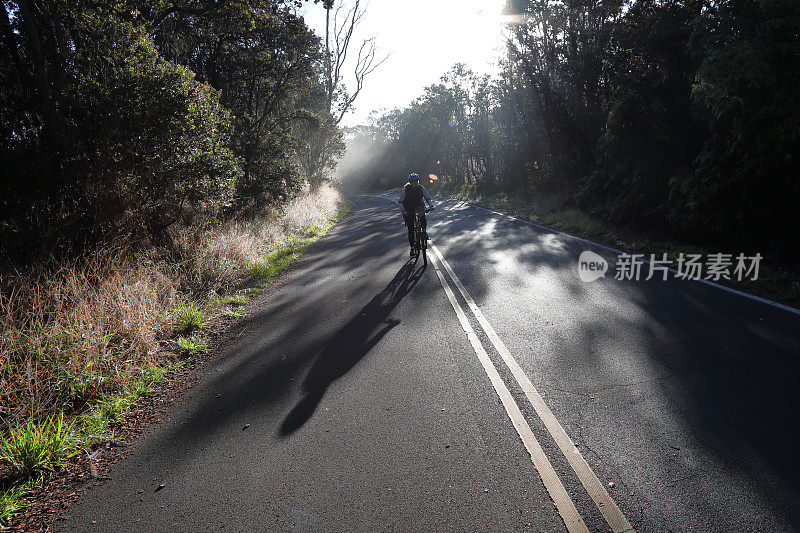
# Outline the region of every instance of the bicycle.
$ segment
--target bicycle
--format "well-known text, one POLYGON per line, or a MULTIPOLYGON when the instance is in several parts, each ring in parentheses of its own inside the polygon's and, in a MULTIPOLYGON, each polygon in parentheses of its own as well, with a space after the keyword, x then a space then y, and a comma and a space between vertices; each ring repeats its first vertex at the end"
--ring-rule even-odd
MULTIPOLYGON (((421 251, 423 259, 423 265, 427 265, 427 242, 428 238, 426 232, 423 228, 419 212, 415 210, 414 223, 414 241, 413 245, 415 252, 415 257, 418 258, 421 251)), ((426 207, 425 214, 429 213, 431 209, 426 207)))

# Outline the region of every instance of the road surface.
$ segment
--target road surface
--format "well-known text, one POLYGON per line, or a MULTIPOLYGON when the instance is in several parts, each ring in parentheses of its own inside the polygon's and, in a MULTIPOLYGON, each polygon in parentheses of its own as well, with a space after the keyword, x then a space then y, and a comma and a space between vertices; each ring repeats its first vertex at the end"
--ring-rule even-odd
POLYGON ((693 281, 617 281, 610 275, 589 284, 578 279, 577 258, 583 250, 595 251, 613 264, 616 254, 601 247, 463 203, 444 201, 428 219, 433 246, 427 269, 409 259, 404 226, 390 195, 353 196, 354 211, 253 302, 233 341, 205 366, 200 383, 172 407, 162 423, 151 426, 108 480, 66 511, 62 531, 515 531, 800 531, 800 463, 797 452, 800 363, 800 315, 693 281))

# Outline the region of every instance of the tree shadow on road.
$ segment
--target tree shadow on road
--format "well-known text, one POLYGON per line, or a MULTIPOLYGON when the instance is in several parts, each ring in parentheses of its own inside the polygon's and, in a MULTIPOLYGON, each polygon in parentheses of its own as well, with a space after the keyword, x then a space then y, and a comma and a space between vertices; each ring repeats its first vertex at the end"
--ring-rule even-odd
POLYGON ((422 266, 415 271, 417 260, 408 260, 387 286, 363 307, 346 325, 342 327, 320 353, 303 381, 304 398, 294 407, 284 420, 280 429, 280 435, 288 435, 299 429, 310 419, 329 386, 356 365, 400 320, 387 318, 397 304, 410 292, 420 279, 426 268, 422 266))

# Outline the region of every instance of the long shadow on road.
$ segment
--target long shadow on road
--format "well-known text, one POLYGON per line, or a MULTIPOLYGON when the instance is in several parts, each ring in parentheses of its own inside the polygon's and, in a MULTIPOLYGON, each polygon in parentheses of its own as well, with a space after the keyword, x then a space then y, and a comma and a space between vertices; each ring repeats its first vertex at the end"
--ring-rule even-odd
POLYGON ((343 327, 334 336, 321 352, 310 369, 303 382, 304 398, 292 409, 283 422, 280 431, 282 435, 289 435, 304 425, 307 420, 313 415, 320 401, 331 384, 345 374, 363 358, 381 339, 387 333, 400 322, 397 318, 388 319, 390 313, 396 306, 414 287, 425 270, 425 265, 415 270, 415 261, 408 260, 387 286, 371 300, 343 327))
MULTIPOLYGON (((403 264, 398 273, 396 243, 403 243, 403 236, 385 222, 387 209, 358 202, 346 223, 310 248, 287 275, 283 276, 262 298, 262 307, 230 330, 224 351, 207 370, 202 385, 184 400, 184 408, 176 412, 185 421, 165 427, 156 437, 143 442, 140 446, 146 453, 163 458, 159 466, 163 474, 180 466, 159 451, 166 446, 175 445, 192 453, 203 453, 203 447, 197 443, 221 440, 231 421, 251 412, 265 424, 276 428, 277 435, 289 435, 280 428, 287 410, 295 408, 291 398, 298 388, 304 397, 309 391, 320 388, 299 384, 307 373, 310 377, 322 369, 322 361, 340 331, 346 329, 356 338, 356 323, 363 312, 369 312, 359 320, 375 329, 360 345, 355 342, 340 355, 344 360, 337 363, 338 375, 329 380, 327 385, 342 376, 364 357, 380 338, 374 334, 381 326, 373 320, 382 313, 383 320, 420 279, 422 271, 414 272, 414 263, 403 264), (379 301, 379 296, 389 293, 391 306, 367 305, 351 317, 350 307, 341 303, 341 297, 362 303, 361 293, 374 294, 381 285, 371 283, 385 269, 397 273, 393 281, 372 300, 379 301), (349 320, 350 328, 340 325, 349 320), (359 357, 352 357, 360 349, 359 357), (330 323, 337 325, 328 330, 330 323)), ((367 336, 371 331, 366 328, 360 333, 367 336)), ((322 383, 318 377, 308 383, 322 383)), ((296 429, 306 422, 300 418, 296 429)), ((306 411, 309 418, 314 411, 306 411)))

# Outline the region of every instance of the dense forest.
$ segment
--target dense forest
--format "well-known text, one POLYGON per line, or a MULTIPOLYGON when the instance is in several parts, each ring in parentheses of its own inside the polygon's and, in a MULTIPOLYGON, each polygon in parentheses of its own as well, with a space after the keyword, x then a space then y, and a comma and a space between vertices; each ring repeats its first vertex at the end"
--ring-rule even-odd
POLYGON ((469 190, 476 194, 511 193, 558 209, 573 205, 613 223, 650 228, 663 234, 709 242, 767 249, 788 257, 798 255, 796 231, 791 223, 800 203, 800 3, 795 0, 510 0, 506 7, 507 54, 496 77, 478 76, 459 64, 408 106, 377 116, 371 125, 354 128, 349 132, 349 153, 340 170, 343 180, 362 188, 375 188, 390 182, 398 187, 409 170, 438 176, 437 188, 469 190))
POLYGON ((134 0, 90 2, 22 0, 3 2, 0 66, 0 148, 4 154, 0 161, 0 247, 7 260, 31 259, 38 249, 69 256, 107 241, 121 238, 136 243, 166 243, 175 224, 252 214, 265 205, 288 200, 304 183, 319 185, 343 147, 335 113, 341 111, 342 88, 325 83, 325 47, 297 12, 304 2, 271 0, 144 1, 134 0))

